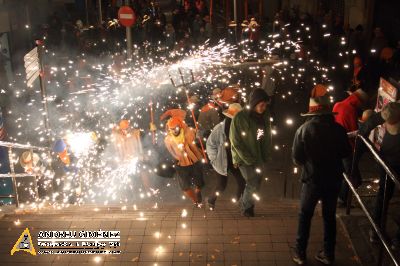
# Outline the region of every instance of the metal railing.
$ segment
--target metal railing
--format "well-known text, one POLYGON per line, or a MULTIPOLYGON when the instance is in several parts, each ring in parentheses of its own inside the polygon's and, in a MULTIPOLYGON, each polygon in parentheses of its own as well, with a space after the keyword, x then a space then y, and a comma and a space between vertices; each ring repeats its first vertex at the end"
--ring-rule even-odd
MULTIPOLYGON (((364 213, 367 217, 381 243, 378 256, 378 265, 383 265, 383 250, 385 250, 394 264, 395 266, 400 266, 400 262, 399 261, 394 254, 389 243, 388 243, 386 235, 386 220, 389 202, 388 197, 388 183, 390 179, 393 182, 395 187, 400 190, 400 183, 396 175, 392 169, 383 161, 376 150, 370 142, 364 137, 360 135, 356 135, 356 144, 358 140, 362 140, 365 145, 371 153, 377 162, 384 170, 386 172, 385 177, 385 185, 382 206, 375 206, 375 208, 382 207, 381 219, 379 224, 375 221, 362 200, 356 189, 353 185, 351 178, 345 173, 343 173, 344 179, 348 185, 351 191, 364 213)), ((350 213, 351 201, 352 197, 349 195, 347 203, 347 207, 346 214, 349 215, 350 213)), ((357 151, 355 147, 354 155, 357 151)), ((353 167, 354 165, 354 156, 353 158, 353 167)))
POLYGON ((37 200, 39 197, 38 187, 37 180, 37 175, 35 174, 22 173, 20 174, 15 173, 15 169, 13 161, 12 149, 20 149, 29 150, 32 157, 33 150, 44 151, 49 151, 49 149, 44 147, 39 147, 30 145, 22 144, 0 141, 0 146, 8 148, 8 155, 10 171, 10 174, 0 174, 0 178, 7 178, 11 177, 12 181, 13 191, 13 195, 0 195, 0 198, 14 198, 16 206, 17 208, 19 205, 19 199, 18 188, 16 178, 19 177, 34 177, 35 195, 37 200))

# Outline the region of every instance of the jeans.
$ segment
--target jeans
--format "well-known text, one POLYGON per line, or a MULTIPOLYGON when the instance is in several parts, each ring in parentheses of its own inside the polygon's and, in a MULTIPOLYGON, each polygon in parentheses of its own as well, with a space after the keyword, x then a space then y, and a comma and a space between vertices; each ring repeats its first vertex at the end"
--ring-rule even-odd
POLYGON ((325 255, 332 259, 334 259, 336 237, 336 205, 339 191, 340 189, 341 181, 329 184, 317 185, 310 183, 304 183, 302 187, 301 194, 300 208, 298 229, 296 243, 296 247, 299 254, 305 256, 310 232, 311 222, 317 202, 321 199, 322 203, 322 211, 324 227, 324 249, 325 255))
POLYGON ((217 182, 215 187, 212 191, 211 195, 208 199, 208 202, 214 205, 217 199, 217 193, 223 192, 226 188, 229 174, 230 175, 231 175, 235 178, 237 185, 236 196, 236 200, 239 200, 242 195, 245 188, 246 183, 239 169, 232 168, 228 168, 228 176, 227 176, 221 175, 214 171, 215 177, 217 182))
POLYGON ((261 184, 263 167, 262 166, 258 166, 252 165, 251 166, 241 165, 239 168, 245 181, 246 181, 246 185, 239 203, 241 208, 242 212, 254 206, 254 194, 257 194, 261 184))

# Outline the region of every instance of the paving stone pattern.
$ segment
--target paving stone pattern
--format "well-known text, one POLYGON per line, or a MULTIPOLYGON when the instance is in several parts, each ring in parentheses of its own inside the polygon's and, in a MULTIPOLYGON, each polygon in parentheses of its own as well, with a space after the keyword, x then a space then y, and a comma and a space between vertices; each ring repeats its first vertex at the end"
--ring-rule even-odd
MULTIPOLYGON (((220 200, 215 211, 194 208, 185 202, 160 204, 156 210, 151 205, 139 207, 135 211, 131 205, 124 211, 119 206, 111 207, 99 207, 98 211, 94 210, 95 206, 72 207, 60 211, 44 210, 35 213, 17 214, 9 214, 0 219, 0 265, 158 265, 271 265, 275 266, 292 265, 290 248, 295 240, 298 206, 297 201, 275 199, 260 203, 256 208, 257 216, 251 219, 240 216, 236 205, 227 200, 220 200), (121 230, 121 255, 44 255, 32 256, 25 252, 18 252, 10 257, 10 250, 22 232, 27 226, 36 242, 40 230, 121 230), (181 214, 184 207, 187 211, 187 216, 182 218, 181 214), (14 224, 18 218, 21 224, 14 224), (160 233, 159 237, 155 236, 156 231, 160 233), (100 261, 95 261, 97 256, 100 261)), ((337 255, 336 265, 359 265, 349 240, 338 222, 337 255)), ((320 265, 312 258, 322 245, 322 220, 319 209, 314 217, 308 253, 309 259, 308 265, 320 265)))

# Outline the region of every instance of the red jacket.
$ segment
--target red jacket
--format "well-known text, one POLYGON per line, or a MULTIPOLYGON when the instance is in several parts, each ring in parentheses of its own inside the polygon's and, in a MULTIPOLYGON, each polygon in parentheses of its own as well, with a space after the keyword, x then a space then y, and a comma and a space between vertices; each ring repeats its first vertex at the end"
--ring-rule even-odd
MULTIPOLYGON (((347 133, 348 132, 358 130, 358 112, 361 108, 361 102, 359 98, 358 98, 356 94, 351 94, 351 95, 342 101, 335 104, 333 108, 333 112, 337 113, 337 115, 335 115, 335 121, 344 127, 347 133)), ((352 140, 351 142, 352 146, 354 144, 352 140)))

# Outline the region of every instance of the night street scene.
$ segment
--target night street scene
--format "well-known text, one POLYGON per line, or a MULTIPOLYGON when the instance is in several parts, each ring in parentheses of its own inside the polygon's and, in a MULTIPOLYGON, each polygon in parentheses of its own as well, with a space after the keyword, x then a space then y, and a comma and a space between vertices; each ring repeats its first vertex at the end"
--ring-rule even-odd
POLYGON ((287 265, 400 266, 400 29, 400 0, 0 0, 0 265, 138 265, 161 266, 168 265, 283 266, 287 265))

